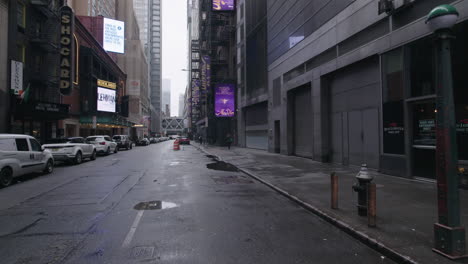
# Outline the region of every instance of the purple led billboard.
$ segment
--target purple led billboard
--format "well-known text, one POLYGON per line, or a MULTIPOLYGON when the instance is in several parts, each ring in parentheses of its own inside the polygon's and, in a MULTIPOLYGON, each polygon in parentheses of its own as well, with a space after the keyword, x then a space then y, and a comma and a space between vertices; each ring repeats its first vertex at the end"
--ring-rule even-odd
POLYGON ((235 113, 235 88, 233 84, 219 84, 215 86, 215 113, 216 117, 234 117, 235 113))
POLYGON ((234 11, 235 9, 235 0, 213 0, 213 10, 216 11, 234 11))

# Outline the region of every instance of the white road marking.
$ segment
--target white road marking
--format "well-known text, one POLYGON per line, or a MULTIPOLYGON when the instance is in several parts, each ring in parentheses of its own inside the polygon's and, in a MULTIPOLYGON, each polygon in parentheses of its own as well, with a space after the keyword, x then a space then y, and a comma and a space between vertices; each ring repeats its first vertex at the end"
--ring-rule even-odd
POLYGON ((144 212, 142 209, 141 211, 139 211, 134 221, 132 226, 129 231, 122 245, 124 248, 129 246, 132 240, 137 228, 142 217, 144 212))

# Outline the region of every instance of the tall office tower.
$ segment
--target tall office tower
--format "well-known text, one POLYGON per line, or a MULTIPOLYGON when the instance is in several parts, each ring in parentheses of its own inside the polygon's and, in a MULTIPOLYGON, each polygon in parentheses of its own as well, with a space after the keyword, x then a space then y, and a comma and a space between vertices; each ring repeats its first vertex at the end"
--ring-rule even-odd
POLYGON ((172 116, 171 115, 170 111, 171 107, 171 80, 169 79, 163 79, 162 82, 162 109, 164 113, 163 116, 168 117, 172 116))
POLYGON ((184 109, 185 95, 183 94, 179 94, 179 98, 178 115, 180 117, 184 117, 184 109))
POLYGON ((151 113, 151 133, 161 133, 161 110, 162 106, 161 101, 162 94, 161 83, 161 62, 162 54, 161 50, 162 38, 161 31, 162 25, 161 21, 162 15, 162 0, 149 0, 148 16, 149 20, 148 39, 148 50, 150 85, 151 113))
POLYGON ((69 0, 68 5, 72 7, 75 11, 77 15, 86 16, 97 16, 101 15, 107 18, 115 19, 116 15, 116 0, 85 0, 87 1, 81 0, 69 0))
POLYGON ((149 12, 148 13, 149 5, 149 0, 133 0, 133 4, 136 17, 139 25, 140 33, 140 39, 145 50, 147 50, 148 46, 148 30, 149 24, 148 20, 149 12))

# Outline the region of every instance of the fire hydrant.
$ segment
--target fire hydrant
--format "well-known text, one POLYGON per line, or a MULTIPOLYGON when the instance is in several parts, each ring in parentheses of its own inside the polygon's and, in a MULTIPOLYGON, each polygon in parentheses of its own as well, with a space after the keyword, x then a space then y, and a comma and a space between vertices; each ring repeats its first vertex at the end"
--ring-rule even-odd
POLYGON ((373 180, 373 176, 370 175, 367 169, 367 165, 363 163, 359 172, 356 176, 357 181, 352 187, 353 190, 358 193, 358 204, 357 206, 358 210, 358 214, 361 216, 367 216, 368 190, 369 183, 373 180))

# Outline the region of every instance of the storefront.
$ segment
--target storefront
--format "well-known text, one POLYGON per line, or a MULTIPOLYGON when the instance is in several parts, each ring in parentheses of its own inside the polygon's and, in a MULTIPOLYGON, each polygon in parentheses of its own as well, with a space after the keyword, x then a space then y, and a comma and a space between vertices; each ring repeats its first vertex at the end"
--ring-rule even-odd
POLYGON ((69 109, 69 105, 44 102, 37 102, 21 103, 19 99, 14 108, 14 115, 12 124, 12 133, 19 134, 25 134, 33 136, 42 143, 44 143, 53 138, 63 136, 63 130, 58 129, 58 121, 68 116, 69 109))
MULTIPOLYGON (((436 106, 434 63, 433 36, 429 36, 383 54, 382 59, 382 97, 383 149, 381 171, 389 173, 404 176, 435 179, 435 160, 436 142, 435 119, 437 111, 436 106)), ((455 37, 452 52, 455 107, 456 115, 458 153, 459 161, 462 167, 468 164, 468 88, 468 77, 464 64, 468 59, 468 23, 464 22, 456 26, 454 30, 455 37)))

